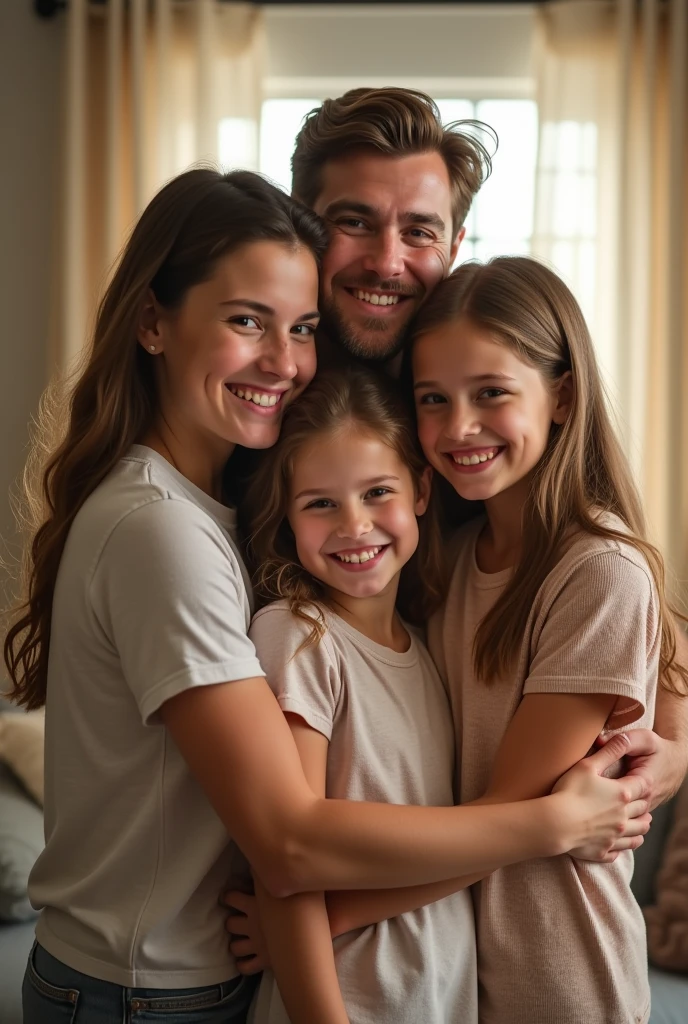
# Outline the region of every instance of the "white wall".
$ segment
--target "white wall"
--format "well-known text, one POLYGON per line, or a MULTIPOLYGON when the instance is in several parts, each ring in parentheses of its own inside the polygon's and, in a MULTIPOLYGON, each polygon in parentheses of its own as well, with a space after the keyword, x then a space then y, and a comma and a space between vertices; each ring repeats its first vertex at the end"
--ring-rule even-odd
POLYGON ((352 78, 360 85, 400 84, 420 87, 427 79, 460 80, 457 95, 468 95, 471 81, 479 81, 478 92, 482 97, 490 94, 489 83, 507 79, 528 89, 531 83, 534 12, 532 5, 476 4, 450 6, 425 4, 313 6, 284 4, 266 7, 268 92, 278 96, 281 81, 295 78, 303 82, 306 96, 308 79, 331 81, 334 89, 338 80, 344 80, 344 88, 350 87, 352 78))
POLYGON ((0 537, 13 548, 13 523, 7 495, 10 486, 22 470, 27 440, 27 425, 46 381, 46 342, 50 311, 50 270, 53 252, 55 211, 58 192, 58 155, 62 51, 65 16, 43 21, 34 14, 32 0, 0 0, 0 389, 0 485, 2 496, 0 507, 0 537))

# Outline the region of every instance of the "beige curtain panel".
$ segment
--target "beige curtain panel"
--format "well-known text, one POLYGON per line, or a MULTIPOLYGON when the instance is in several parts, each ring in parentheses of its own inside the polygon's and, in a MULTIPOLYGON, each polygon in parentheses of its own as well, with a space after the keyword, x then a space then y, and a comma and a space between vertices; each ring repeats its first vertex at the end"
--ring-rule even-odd
POLYGON ((222 3, 217 0, 149 0, 109 0, 105 6, 90 6, 86 0, 69 0, 68 19, 66 104, 64 130, 63 197, 56 264, 54 333, 50 350, 51 369, 69 370, 87 340, 97 302, 113 262, 140 211, 164 181, 195 163, 231 166, 258 168, 259 125, 264 71, 264 32, 261 11, 247 3, 222 3))
POLYGON ((618 417, 619 426, 645 501, 653 537, 663 550, 678 596, 688 600, 688 403, 684 399, 688 383, 688 203, 685 196, 688 182, 688 0, 561 0, 538 8, 537 95, 540 113, 540 147, 536 191, 535 253, 562 271, 585 307, 618 417))

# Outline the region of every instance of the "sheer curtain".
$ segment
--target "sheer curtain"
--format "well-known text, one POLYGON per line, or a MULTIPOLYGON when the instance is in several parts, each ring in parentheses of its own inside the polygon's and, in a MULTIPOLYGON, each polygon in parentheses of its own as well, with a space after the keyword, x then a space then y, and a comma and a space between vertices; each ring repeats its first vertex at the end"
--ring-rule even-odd
POLYGON ((688 377, 688 204, 685 197, 688 178, 688 75, 688 0, 563 0, 538 7, 537 73, 541 131, 537 177, 534 251, 561 271, 581 300, 590 323, 626 447, 643 495, 654 539, 661 545, 680 597, 688 598, 688 403, 684 399, 688 377))
POLYGON ((113 262, 138 214, 161 184, 193 163, 217 163, 219 151, 231 153, 231 165, 257 169, 260 109, 264 71, 264 31, 261 10, 248 3, 230 3, 207 0, 108 0, 107 5, 92 6, 85 0, 70 0, 68 10, 66 103, 63 137, 63 197, 56 266, 51 368, 68 369, 86 341, 97 301, 113 262))

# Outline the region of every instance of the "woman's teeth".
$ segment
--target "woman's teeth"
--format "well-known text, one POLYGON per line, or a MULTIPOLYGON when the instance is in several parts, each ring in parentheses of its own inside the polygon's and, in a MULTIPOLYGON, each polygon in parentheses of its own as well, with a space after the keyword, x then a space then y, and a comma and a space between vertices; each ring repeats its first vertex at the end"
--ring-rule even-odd
POLYGON ((356 298, 370 303, 374 305, 380 305, 384 306, 397 304, 399 301, 399 295, 388 295, 376 293, 370 293, 359 290, 354 290, 353 293, 356 298))
POLYGON ((382 547, 373 547, 370 549, 359 552, 341 553, 335 553, 335 557, 343 562, 352 563, 363 563, 375 557, 380 551, 382 547))
POLYGON ((281 395, 269 394, 262 392, 241 389, 234 386, 228 385, 230 392, 239 398, 252 402, 257 405, 264 407, 268 407, 275 406, 282 397, 281 395))
POLYGON ((479 454, 474 453, 469 456, 467 455, 461 456, 456 453, 452 453, 451 457, 455 463, 467 466, 470 465, 476 465, 491 460, 499 453, 499 449, 496 448, 488 452, 479 454))

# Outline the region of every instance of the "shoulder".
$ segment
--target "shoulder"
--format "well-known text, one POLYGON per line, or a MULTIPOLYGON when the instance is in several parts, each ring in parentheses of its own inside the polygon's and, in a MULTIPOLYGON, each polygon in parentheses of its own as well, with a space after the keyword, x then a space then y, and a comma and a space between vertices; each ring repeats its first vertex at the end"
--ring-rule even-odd
POLYGON ((256 613, 252 620, 249 632, 251 638, 262 656, 266 653, 268 657, 275 656, 289 659, 297 655, 306 657, 310 660, 332 660, 333 654, 329 635, 331 623, 325 609, 315 604, 308 604, 303 608, 304 616, 295 614, 291 609, 288 600, 279 600, 266 606, 256 613), (308 644, 315 622, 321 623, 325 630, 324 636, 316 642, 308 644))
MULTIPOLYGON (((542 585, 539 597, 542 602, 549 603, 564 593, 582 604, 606 599, 623 598, 631 605, 633 598, 654 605, 656 598, 656 586, 648 561, 642 551, 629 541, 617 536, 598 536, 580 529, 572 535, 565 551, 542 585)), ((604 521, 610 528, 624 534, 628 532, 622 522, 615 517, 605 516, 604 521)))

